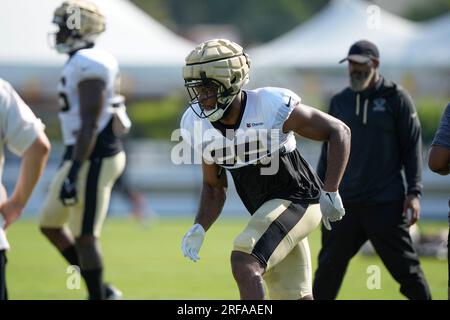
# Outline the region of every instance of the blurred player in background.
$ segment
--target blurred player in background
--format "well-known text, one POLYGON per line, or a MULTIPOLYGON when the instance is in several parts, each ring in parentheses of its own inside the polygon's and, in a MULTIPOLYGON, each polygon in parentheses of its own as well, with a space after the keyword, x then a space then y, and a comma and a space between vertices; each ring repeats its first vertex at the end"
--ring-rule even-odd
POLYGON ((124 197, 131 208, 130 213, 135 220, 140 224, 145 227, 149 226, 157 217, 156 213, 148 206, 147 201, 145 194, 141 191, 139 187, 134 184, 131 180, 130 175, 130 153, 129 142, 127 142, 127 138, 123 140, 124 146, 124 150, 128 156, 127 165, 124 171, 117 180, 114 186, 113 191, 113 195, 115 191, 119 193, 124 197))
POLYGON ((125 168, 125 155, 120 136, 129 129, 130 124, 125 109, 122 96, 118 95, 119 81, 119 69, 117 61, 112 55, 94 47, 96 39, 105 29, 104 17, 96 5, 87 1, 77 0, 64 2, 55 10, 53 20, 59 29, 55 34, 55 47, 58 52, 68 55, 68 60, 63 69, 59 85, 59 91, 61 108, 59 115, 64 143, 66 147, 62 165, 51 183, 49 192, 41 211, 40 227, 42 232, 71 265, 78 266, 85 281, 89 294, 89 299, 116 299, 121 297, 121 292, 103 282, 103 261, 98 239, 109 206, 111 190, 116 180, 125 168))
POLYGON ((14 90, 9 83, 0 78, 0 300, 5 300, 8 298, 7 294, 5 269, 6 267, 6 251, 10 248, 4 231, 9 225, 19 218, 35 186, 45 167, 50 149, 50 144, 44 132, 44 126, 14 90), (5 146, 15 154, 22 158, 20 172, 12 195, 8 198, 4 187, 1 182, 4 160, 4 156, 3 151, 5 146))
POLYGON ((202 43, 187 56, 183 74, 186 87, 191 97, 190 107, 184 114, 181 121, 183 139, 202 155, 203 183, 200 205, 193 227, 187 232, 182 241, 182 250, 184 255, 194 261, 199 259, 198 254, 206 232, 220 215, 225 201, 227 185, 227 175, 224 169, 229 170, 241 199, 252 216, 247 226, 235 240, 231 258, 232 272, 239 288, 241 299, 266 299, 263 283, 264 278, 272 299, 312 299, 311 259, 307 237, 322 221, 330 229, 330 223, 342 219, 345 213, 338 191, 338 186, 346 165, 350 146, 350 129, 340 121, 300 102, 300 97, 290 90, 269 87, 252 90, 241 90, 248 81, 251 60, 238 44, 224 39, 216 39, 202 43), (327 176, 323 184, 297 150, 294 133, 316 140, 330 141, 330 159, 327 176))
MULTIPOLYGON (((318 299, 335 299, 344 277, 349 262, 368 238, 394 279, 400 284, 400 292, 410 299, 431 299, 431 294, 408 230, 420 217, 421 176, 422 170, 421 127, 412 99, 404 89, 379 74, 380 56, 377 46, 369 41, 363 40, 355 43, 351 46, 347 57, 340 62, 348 61, 350 86, 332 97, 329 114, 345 122, 352 131, 351 151, 349 161, 340 188, 347 214, 345 219, 335 224, 333 231, 322 229, 322 246, 319 256, 319 263, 314 282, 314 296, 318 299), (402 174, 404 168, 407 185, 405 189, 402 174)), ((329 156, 329 146, 325 143, 322 149, 318 171, 320 177, 327 177, 329 164, 334 161, 329 156)))
POLYGON ((145 213, 146 207, 145 196, 138 190, 132 186, 131 182, 129 181, 129 177, 126 170, 117 180, 114 186, 114 191, 121 193, 125 197, 127 201, 131 206, 131 214, 134 219, 141 224, 145 225, 147 221, 146 211, 145 213))
MULTIPOLYGON (((440 125, 431 146, 429 154, 429 160, 428 165, 431 170, 441 175, 446 175, 450 174, 450 104, 448 104, 445 110, 441 120, 440 125)), ((448 257, 448 298, 450 301, 450 251, 447 249, 448 257)), ((449 228, 449 235, 447 245, 448 249, 448 242, 450 242, 450 226, 449 228)), ((450 225, 450 211, 449 212, 449 227, 450 225)), ((450 209, 450 198, 448 204, 450 209)))

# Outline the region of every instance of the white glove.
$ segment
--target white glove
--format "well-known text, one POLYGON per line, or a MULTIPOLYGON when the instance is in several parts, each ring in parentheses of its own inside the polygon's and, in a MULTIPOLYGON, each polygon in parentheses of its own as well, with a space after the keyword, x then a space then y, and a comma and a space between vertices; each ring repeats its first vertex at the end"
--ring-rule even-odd
POLYGON ((200 259, 198 255, 200 249, 204 240, 205 234, 205 230, 201 225, 197 223, 187 232, 183 238, 181 248, 184 256, 189 258, 195 262, 200 259))
POLYGON ((335 222, 341 220, 345 214, 345 210, 343 206, 342 200, 338 192, 328 192, 321 189, 321 195, 319 201, 322 214, 322 221, 326 229, 331 230, 330 222, 335 222))

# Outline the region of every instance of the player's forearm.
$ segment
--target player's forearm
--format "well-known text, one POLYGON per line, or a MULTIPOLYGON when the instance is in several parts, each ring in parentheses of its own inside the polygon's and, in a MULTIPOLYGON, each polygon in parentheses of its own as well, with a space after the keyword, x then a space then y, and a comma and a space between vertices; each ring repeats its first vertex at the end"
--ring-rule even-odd
POLYGON ((328 142, 328 151, 326 176, 324 183, 324 190, 332 192, 337 191, 347 165, 350 152, 351 140, 351 131, 345 124, 341 123, 330 135, 328 142))
POLYGON ((226 196, 226 187, 215 187, 208 184, 204 183, 201 195, 200 207, 194 222, 201 224, 203 228, 207 231, 211 226, 215 222, 219 216, 223 208, 225 202, 226 196))
POLYGON ((441 175, 448 175, 450 172, 450 149, 437 145, 435 145, 430 148, 428 166, 432 171, 441 175))
POLYGON ((19 205, 23 207, 25 206, 39 178, 42 174, 46 164, 50 150, 50 143, 43 132, 25 152, 22 159, 20 173, 11 199, 19 205))
POLYGON ((94 148, 96 142, 97 136, 96 132, 97 130, 100 117, 103 107, 105 99, 105 82, 101 78, 81 81, 78 86, 79 92, 80 109, 81 127, 77 137, 77 141, 75 147, 73 160, 80 163, 88 159, 94 148))
POLYGON ((96 130, 95 126, 85 126, 81 128, 81 129, 78 135, 74 151, 73 160, 81 163, 82 162, 88 159, 91 154, 96 142, 97 137, 96 130))

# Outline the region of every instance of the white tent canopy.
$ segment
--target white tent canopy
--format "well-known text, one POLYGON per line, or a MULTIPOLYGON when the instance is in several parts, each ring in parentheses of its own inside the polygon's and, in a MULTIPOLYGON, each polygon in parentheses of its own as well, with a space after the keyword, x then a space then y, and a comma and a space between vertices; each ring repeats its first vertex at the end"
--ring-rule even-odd
MULTIPOLYGON (((138 92, 147 90, 148 94, 160 93, 178 84, 182 85, 181 68, 184 63, 184 58, 193 47, 193 44, 173 33, 126 0, 92 0, 97 3, 106 18, 107 31, 99 37, 98 46, 109 51, 118 59, 125 78, 129 80, 129 87, 138 92)), ((56 69, 60 70, 66 58, 58 54, 49 47, 47 39, 48 33, 54 29, 51 23, 52 16, 55 8, 61 4, 63 0, 2 0, 2 6, 0 22, 0 37, 2 45, 0 51, 0 77, 4 77, 20 87, 32 82, 39 82, 40 89, 46 91, 53 91, 55 86, 56 69), (52 88, 48 87, 50 83, 45 82, 52 82, 52 88)))
POLYGON ((414 38, 418 30, 418 26, 414 23, 383 10, 379 8, 379 21, 376 16, 378 8, 369 3, 358 0, 332 0, 326 7, 308 21, 278 38, 268 43, 250 51, 255 67, 294 67, 299 68, 338 67, 338 61, 347 55, 350 45, 358 40, 366 39, 375 43, 379 47, 382 64, 400 66, 406 63, 403 57, 404 52, 414 38))
POLYGON ((409 46, 407 51, 405 53, 405 60, 408 60, 408 64, 412 66, 423 67, 430 67, 450 69, 450 14, 445 15, 434 19, 428 22, 423 23, 420 30, 409 46))

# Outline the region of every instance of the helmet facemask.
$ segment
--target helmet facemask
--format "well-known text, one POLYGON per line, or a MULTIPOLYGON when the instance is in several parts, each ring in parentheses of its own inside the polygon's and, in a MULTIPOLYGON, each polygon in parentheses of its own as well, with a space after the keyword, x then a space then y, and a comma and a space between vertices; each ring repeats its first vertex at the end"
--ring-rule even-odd
POLYGON ((67 53, 69 54, 80 49, 90 47, 94 45, 95 40, 96 36, 89 39, 85 36, 83 38, 73 30, 71 30, 64 24, 56 26, 60 29, 49 36, 54 38, 50 45, 53 48, 59 53, 67 53))
POLYGON ((190 97, 189 105, 197 116, 202 119, 207 118, 212 122, 214 122, 222 118, 238 93, 233 93, 226 89, 225 86, 216 80, 212 79, 207 79, 206 77, 202 79, 185 80, 185 86, 190 97), (208 105, 209 100, 212 100, 214 106, 208 105), (200 112, 193 106, 198 105, 200 112))

